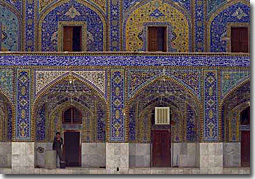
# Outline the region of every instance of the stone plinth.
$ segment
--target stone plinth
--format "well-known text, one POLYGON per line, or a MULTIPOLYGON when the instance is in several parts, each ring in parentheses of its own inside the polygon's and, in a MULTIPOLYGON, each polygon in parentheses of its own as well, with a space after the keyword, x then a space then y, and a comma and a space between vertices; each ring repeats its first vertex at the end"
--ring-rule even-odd
POLYGON ((151 155, 150 148, 150 144, 144 144, 134 143, 130 143, 129 146, 129 166, 130 168, 135 167, 150 167, 150 153, 151 155))
POLYGON ((173 143, 171 144, 172 146, 172 166, 185 167, 198 167, 198 164, 196 160, 197 156, 198 154, 199 156, 197 143, 173 143))
POLYGON ((241 143, 237 142, 238 143, 224 143, 224 157, 223 159, 224 167, 241 167, 241 143))
POLYGON ((129 144, 127 143, 106 143, 106 170, 108 174, 121 174, 128 173, 129 163, 129 144))
POLYGON ((47 168, 51 169, 56 168, 56 151, 54 150, 46 150, 45 153, 45 168, 47 168))
POLYGON ((223 143, 200 143, 200 174, 223 174, 223 143))
POLYGON ((23 175, 24 171, 29 171, 34 169, 35 153, 34 146, 34 142, 12 142, 12 168, 13 172, 19 174, 19 173, 23 175))
POLYGON ((12 159, 11 161, 12 151, 11 142, 0 142, 0 168, 11 168, 11 167, 12 159))
POLYGON ((104 143, 82 143, 82 167, 87 167, 85 168, 94 167, 100 168, 106 167, 106 144, 104 143))

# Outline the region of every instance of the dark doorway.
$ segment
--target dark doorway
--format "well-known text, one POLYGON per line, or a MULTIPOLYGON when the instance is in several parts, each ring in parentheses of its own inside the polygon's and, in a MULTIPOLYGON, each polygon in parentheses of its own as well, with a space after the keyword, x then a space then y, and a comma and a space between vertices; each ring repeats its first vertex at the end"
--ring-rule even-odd
POLYGON ((241 166, 244 167, 249 167, 250 165, 250 131, 241 131, 241 166))
POLYGON ((82 42, 82 30, 81 26, 64 26, 64 30, 63 45, 63 50, 66 51, 80 51, 82 50, 81 46, 82 42))
POLYGON ((231 52, 241 52, 248 53, 249 49, 248 43, 249 39, 248 31, 248 27, 232 27, 231 30, 231 52))
POLYGON ((148 27, 148 51, 161 51, 165 52, 167 51, 166 48, 167 45, 165 44, 167 43, 166 36, 167 38, 166 31, 166 27, 148 27))
POLYGON ((170 167, 171 165, 171 139, 170 130, 152 130, 152 166, 155 167, 170 167))
POLYGON ((81 157, 80 136, 80 132, 68 131, 64 133, 64 152, 65 156, 66 166, 73 167, 80 167, 81 165, 81 157))
POLYGON ((247 107, 246 109, 241 112, 240 117, 240 125, 243 126, 247 126, 248 130, 241 130, 241 166, 244 167, 249 167, 250 165, 250 129, 249 131, 250 123, 250 107, 247 107))

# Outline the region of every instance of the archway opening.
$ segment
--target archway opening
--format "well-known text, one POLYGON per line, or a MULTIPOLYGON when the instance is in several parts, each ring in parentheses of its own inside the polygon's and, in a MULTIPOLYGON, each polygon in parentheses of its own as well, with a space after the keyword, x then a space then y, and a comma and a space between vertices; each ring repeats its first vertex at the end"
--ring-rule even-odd
POLYGON ((130 153, 130 167, 180 167, 196 167, 198 164, 198 156, 197 143, 199 140, 199 126, 200 112, 201 110, 199 101, 196 98, 189 90, 175 81, 166 77, 163 77, 149 84, 140 91, 130 100, 129 109, 129 129, 130 153), (137 161, 141 159, 143 163, 137 161), (132 150, 136 147, 136 151, 132 150), (187 157, 190 159, 188 163, 187 157), (144 151, 139 153, 138 151, 144 151))
POLYGON ((250 165, 250 106, 249 106, 240 113, 240 127, 241 139, 240 137, 241 143, 241 166, 244 167, 249 167, 250 165))
POLYGON ((222 135, 224 143, 223 154, 224 155, 223 160, 223 166, 226 167, 240 167, 240 166, 244 167, 249 166, 250 160, 250 124, 249 120, 250 116, 250 81, 246 81, 241 84, 230 92, 224 99, 221 106, 222 106, 221 118, 223 127, 222 128, 222 135))
MULTIPOLYGON (((105 158, 106 124, 107 112, 107 106, 105 101, 97 91, 84 82, 77 78, 72 76, 69 76, 57 82, 46 90, 36 101, 33 110, 35 122, 35 135, 37 156, 36 163, 36 167, 45 167, 45 152, 48 150, 52 150, 52 145, 58 131, 63 139, 62 151, 63 159, 66 163, 66 166, 99 167, 105 167, 106 163, 105 158)), ((57 167, 59 164, 57 161, 57 167)))
POLYGON ((12 147, 11 145, 13 128, 12 121, 14 116, 13 115, 13 110, 11 102, 7 98, 5 95, 0 93, 0 149, 1 147, 0 153, 0 157, 1 159, 0 164, 0 168, 11 168, 12 163, 11 159, 12 151, 12 147))

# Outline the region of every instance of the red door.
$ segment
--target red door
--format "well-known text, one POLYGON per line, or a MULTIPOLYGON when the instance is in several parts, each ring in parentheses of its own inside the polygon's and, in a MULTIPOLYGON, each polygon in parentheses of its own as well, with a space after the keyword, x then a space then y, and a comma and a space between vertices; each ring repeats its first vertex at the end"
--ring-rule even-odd
POLYGON ((231 52, 243 52, 248 53, 249 49, 248 42, 249 38, 248 37, 248 28, 246 27, 232 27, 231 30, 231 52))
POLYGON ((241 131, 241 166, 244 167, 249 167, 250 165, 250 131, 241 131))
POLYGON ((168 130, 153 130, 152 133, 152 166, 155 167, 170 167, 171 165, 171 150, 170 152, 171 146, 170 131, 168 130))
POLYGON ((81 166, 81 154, 80 137, 80 132, 70 131, 64 133, 64 152, 65 156, 66 166, 72 167, 76 167, 81 166))

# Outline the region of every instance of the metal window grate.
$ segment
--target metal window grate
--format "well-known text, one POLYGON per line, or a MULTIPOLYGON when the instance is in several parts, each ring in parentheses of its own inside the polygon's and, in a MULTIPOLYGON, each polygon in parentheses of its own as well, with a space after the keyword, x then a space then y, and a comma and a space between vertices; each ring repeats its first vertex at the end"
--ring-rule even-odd
POLYGON ((155 107, 155 124, 158 125, 169 125, 170 123, 170 108, 168 107, 155 107))

